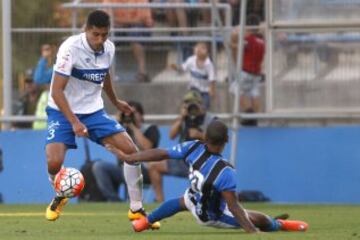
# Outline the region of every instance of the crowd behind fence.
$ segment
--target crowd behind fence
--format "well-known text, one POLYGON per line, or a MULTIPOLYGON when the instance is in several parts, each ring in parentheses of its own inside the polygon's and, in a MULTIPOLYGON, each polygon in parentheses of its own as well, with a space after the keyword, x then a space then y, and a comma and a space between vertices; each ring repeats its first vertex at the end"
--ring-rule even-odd
MULTIPOLYGON (((249 5, 256 6, 246 14, 257 11, 262 19, 267 20, 265 25, 266 31, 265 37, 267 44, 266 49, 267 53, 265 73, 266 79, 265 84, 265 114, 249 115, 253 117, 267 116, 271 117, 270 113, 288 114, 289 118, 297 117, 305 113, 315 113, 326 116, 334 115, 342 117, 344 112, 356 115, 359 109, 359 98, 356 90, 360 80, 357 65, 360 59, 358 51, 354 50, 360 42, 355 26, 359 21, 356 12, 359 8, 357 1, 326 1, 320 0, 305 4, 298 0, 293 1, 274 0, 270 1, 247 1, 249 5)), ((58 44, 71 33, 81 31, 85 13, 99 5, 93 2, 76 1, 57 7, 57 19, 54 24, 46 23, 39 23, 33 27, 16 24, 12 26, 13 57, 12 66, 12 84, 14 88, 11 99, 18 99, 21 95, 20 91, 23 86, 24 73, 28 67, 34 66, 39 53, 40 46, 46 42, 54 42, 58 44), (59 14, 71 20, 59 20, 59 14)), ((186 44, 198 41, 206 41, 212 44, 212 55, 214 60, 223 69, 218 72, 220 80, 225 80, 230 71, 230 59, 224 58, 228 54, 221 45, 226 39, 225 33, 230 33, 233 28, 231 24, 237 21, 239 10, 234 14, 234 10, 222 1, 216 6, 223 11, 232 13, 223 15, 223 26, 219 26, 214 19, 204 25, 186 28, 160 25, 140 30, 145 33, 153 33, 152 38, 113 35, 112 39, 117 42, 138 41, 146 45, 147 49, 157 49, 167 44, 172 47, 177 44, 182 43, 186 44), (190 35, 178 34, 186 30, 190 35), (175 33, 174 36, 167 33, 175 33), (236 15, 232 18, 231 14, 236 15)), ((211 16, 212 1, 202 4, 163 4, 153 1, 147 8, 156 9, 163 8, 156 12, 158 18, 164 20, 164 10, 182 7, 195 9, 208 8, 211 16)), ((141 29, 135 28, 120 28, 113 28, 114 33, 120 32, 135 33, 141 29)), ((106 3, 101 6, 106 9, 116 7, 116 4, 106 3)), ((119 51, 129 51, 128 47, 118 46, 119 51)), ((10 119, 14 112, 6 113, 6 119, 10 119)), ((5 99, 12 95, 4 91, 5 99)), ((130 4, 122 7, 128 8, 135 7, 130 4)), ((160 69, 162 65, 153 69, 160 69)), ((8 84, 4 82, 4 89, 8 84)), ((177 62, 182 60, 174 58, 177 62)), ((162 57, 159 61, 167 57, 162 57)))

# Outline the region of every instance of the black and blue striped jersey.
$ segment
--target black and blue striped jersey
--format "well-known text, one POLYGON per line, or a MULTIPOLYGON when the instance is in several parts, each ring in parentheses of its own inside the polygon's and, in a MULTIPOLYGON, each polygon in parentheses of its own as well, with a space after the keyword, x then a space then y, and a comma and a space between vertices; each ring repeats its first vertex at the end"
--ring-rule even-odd
POLYGON ((227 205, 221 195, 221 192, 228 191, 236 191, 236 174, 234 168, 226 161, 224 159, 222 155, 209 152, 205 144, 198 141, 189 141, 177 145, 167 150, 169 157, 173 159, 183 159, 189 166, 189 174, 190 186, 189 191, 191 195, 191 200, 197 208, 198 215, 203 221, 216 220, 224 210, 227 205))

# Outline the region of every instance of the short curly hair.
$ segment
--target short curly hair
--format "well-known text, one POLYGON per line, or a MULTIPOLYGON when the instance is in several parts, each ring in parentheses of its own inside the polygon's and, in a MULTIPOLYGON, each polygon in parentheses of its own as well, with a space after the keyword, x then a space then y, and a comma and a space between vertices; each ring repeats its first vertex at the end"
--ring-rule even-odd
POLYGON ((101 10, 95 10, 88 15, 87 20, 86 27, 89 28, 95 26, 93 27, 102 28, 106 28, 110 27, 110 16, 105 12, 101 10))

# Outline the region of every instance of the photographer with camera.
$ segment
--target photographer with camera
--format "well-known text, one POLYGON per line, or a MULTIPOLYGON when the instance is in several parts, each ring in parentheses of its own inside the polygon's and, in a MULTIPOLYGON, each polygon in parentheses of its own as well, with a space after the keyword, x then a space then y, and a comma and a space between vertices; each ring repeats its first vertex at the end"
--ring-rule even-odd
MULTIPOLYGON (((179 143, 191 140, 204 140, 205 136, 205 130, 207 126, 215 117, 210 113, 206 111, 200 94, 196 91, 191 91, 186 93, 183 99, 180 115, 172 125, 169 134, 171 139, 174 139, 179 136, 179 143)), ((181 177, 188 177, 188 167, 184 161, 180 161, 171 159, 167 161, 155 162, 149 162, 148 164, 149 176, 154 189, 157 203, 164 201, 163 186, 162 179, 163 175, 169 175, 181 177)))
MULTIPOLYGON (((119 121, 126 130, 136 145, 141 150, 145 150, 158 147, 160 136, 159 130, 156 125, 146 124, 145 125, 143 116, 144 112, 142 105, 140 103, 133 101, 129 101, 128 104, 135 110, 131 115, 120 114, 119 121)), ((119 190, 120 185, 125 182, 122 162, 120 161, 116 164, 105 161, 96 161, 93 166, 93 172, 98 186, 104 197, 109 201, 120 201, 119 190)), ((149 184, 150 182, 147 166, 143 163, 141 168, 143 177, 143 182, 149 184)))

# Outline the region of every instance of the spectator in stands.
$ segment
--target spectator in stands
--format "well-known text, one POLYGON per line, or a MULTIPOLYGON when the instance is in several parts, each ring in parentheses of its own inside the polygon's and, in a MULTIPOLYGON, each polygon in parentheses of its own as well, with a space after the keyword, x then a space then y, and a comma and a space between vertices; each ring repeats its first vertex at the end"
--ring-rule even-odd
POLYGON ((43 44, 41 47, 41 56, 35 69, 34 74, 34 81, 36 85, 40 87, 40 88, 45 86, 46 89, 46 85, 50 84, 52 76, 54 62, 55 60, 55 54, 56 50, 55 46, 54 46, 50 44, 43 44))
MULTIPOLYGON (((24 80, 24 90, 21 96, 17 102, 15 103, 16 105, 15 110, 16 108, 16 115, 34 115, 36 107, 37 102, 39 97, 39 90, 35 84, 32 78, 32 72, 28 72, 24 80)), ((16 128, 31 128, 32 124, 31 122, 19 122, 12 125, 16 128)))
MULTIPOLYGON (((47 105, 50 86, 50 82, 51 82, 56 49, 55 45, 47 44, 43 44, 41 47, 41 56, 39 61, 35 69, 34 76, 34 80, 37 86, 40 90, 40 95, 38 101, 36 105, 35 113, 34 113, 36 117, 46 117, 46 109, 47 105)), ((46 129, 47 125, 47 121, 38 120, 33 122, 32 127, 35 130, 41 130, 46 129)))
MULTIPOLYGON (((231 24, 234 25, 238 25, 239 23, 239 16, 240 4, 240 0, 216 0, 216 3, 226 3, 230 5, 232 16, 231 24)), ((203 10, 202 15, 203 21, 208 24, 211 24, 211 9, 206 9, 208 10, 203 10)), ((201 0, 198 2, 207 3, 211 3, 211 0, 201 0)), ((251 2, 256 1, 258 0, 254 0, 252 1, 248 1, 248 4, 251 5, 251 2)), ((222 18, 224 18, 223 11, 220 12, 222 18)))
MULTIPOLYGON (((262 72, 262 67, 265 51, 265 43, 261 35, 259 35, 259 30, 253 28, 245 31, 245 37, 243 57, 242 75, 240 85, 239 87, 240 91, 240 105, 241 111, 248 112, 246 113, 259 112, 260 110, 260 106, 259 93, 260 83, 263 77, 262 72)), ((233 59, 236 63, 238 48, 239 28, 237 28, 232 32, 231 42, 231 46, 233 50, 233 59)), ((255 15, 248 15, 246 25, 253 27, 259 26, 260 22, 259 17, 255 15)), ((236 87, 237 82, 233 80, 230 87, 230 90, 233 94, 236 87)), ((257 123, 252 121, 249 125, 256 125, 257 123)))
MULTIPOLYGON (((189 31, 185 29, 196 24, 197 20, 198 11, 190 11, 189 9, 181 8, 169 8, 165 10, 166 19, 169 26, 173 28, 179 27, 181 31, 175 31, 171 32, 171 36, 189 36, 189 31)), ((192 48, 193 44, 188 42, 180 41, 176 42, 176 46, 178 54, 178 64, 184 60, 192 54, 192 48)), ((193 3, 199 2, 197 0, 153 0, 153 2, 159 2, 172 4, 193 3)))
MULTIPOLYGON (((205 137, 204 133, 207 126, 215 117, 204 109, 201 96, 196 91, 190 91, 184 96, 180 114, 176 121, 172 125, 170 131, 170 138, 174 139, 179 136, 179 143, 186 141, 198 139, 203 141, 205 137)), ((171 175, 181 177, 187 177, 188 173, 188 167, 185 162, 172 159, 166 161, 149 163, 148 168, 150 179, 155 192, 156 201, 160 202, 164 201, 163 186, 163 175, 171 175)))
POLYGON ((63 28, 67 28, 71 27, 72 23, 72 14, 71 9, 64 8, 62 5, 62 3, 58 2, 60 3, 55 3, 53 6, 53 18, 57 26, 63 28))
MULTIPOLYGON (((50 84, 46 84, 44 87, 43 91, 42 91, 38 100, 36 104, 35 115, 37 117, 46 119, 47 118, 46 109, 48 105, 48 99, 50 87, 50 84)), ((32 127, 35 130, 43 130, 47 128, 47 122, 43 120, 37 120, 33 122, 32 127)))
POLYGON ((214 66, 208 55, 208 46, 205 42, 200 42, 195 45, 194 50, 194 55, 190 56, 180 67, 175 64, 171 65, 172 68, 181 72, 188 72, 190 75, 189 89, 193 91, 199 92, 202 98, 203 103, 207 110, 210 108, 211 99, 214 99, 216 94, 215 88, 216 82, 214 71, 214 66))
MULTIPOLYGON (((246 15, 249 15, 254 14, 260 17, 260 20, 263 21, 265 12, 264 9, 264 5, 265 1, 263 0, 254 0, 250 1, 247 1, 247 4, 246 15)), ((241 0, 216 0, 217 3, 226 3, 230 5, 232 16, 231 24, 234 26, 239 25, 240 11, 241 0)), ((203 21, 206 23, 210 24, 211 22, 211 10, 205 10, 207 11, 203 11, 203 21)), ((211 0, 199 0, 199 2, 202 2, 211 3, 211 0)), ((224 19, 223 13, 224 12, 220 12, 221 15, 224 19)), ((288 1, 290 0, 286 0, 284 1, 288 1)))
MULTIPOLYGON (((144 150, 158 147, 160 138, 159 128, 155 125, 149 124, 145 124, 143 119, 144 111, 141 104, 133 101, 128 101, 129 105, 134 108, 134 113, 129 116, 122 114, 119 116, 119 120, 140 150, 144 150)), ((96 161, 93 166, 93 172, 97 183, 104 197, 109 201, 120 201, 118 190, 120 185, 125 182, 122 163, 118 162, 122 164, 116 164, 105 161, 96 161)), ((144 178, 144 183, 150 183, 146 164, 142 164, 142 174, 144 178)))
MULTIPOLYGON (((118 8, 113 11, 114 21, 114 26, 122 28, 141 28, 152 27, 154 23, 150 9, 146 8, 135 8, 131 9, 127 8, 118 8)), ((150 82, 150 78, 148 74, 147 75, 145 56, 145 52, 144 48, 142 44, 138 42, 132 41, 130 44, 136 61, 138 65, 138 72, 136 75, 136 81, 141 82, 150 82)), ((103 2, 108 3, 143 3, 148 3, 148 0, 103 0, 103 2)), ((127 32, 125 35, 129 37, 135 37, 150 36, 149 32, 127 32)))
MULTIPOLYGON (((170 27, 174 27, 187 28, 188 26, 188 22, 186 12, 184 8, 176 8, 172 9, 170 8, 165 10, 166 19, 170 27)), ((158 3, 183 3, 186 1, 182 0, 154 0, 151 2, 158 3)), ((186 30, 182 30, 180 35, 188 35, 188 31, 186 30)), ((177 35, 177 33, 173 32, 172 35, 177 35)))

